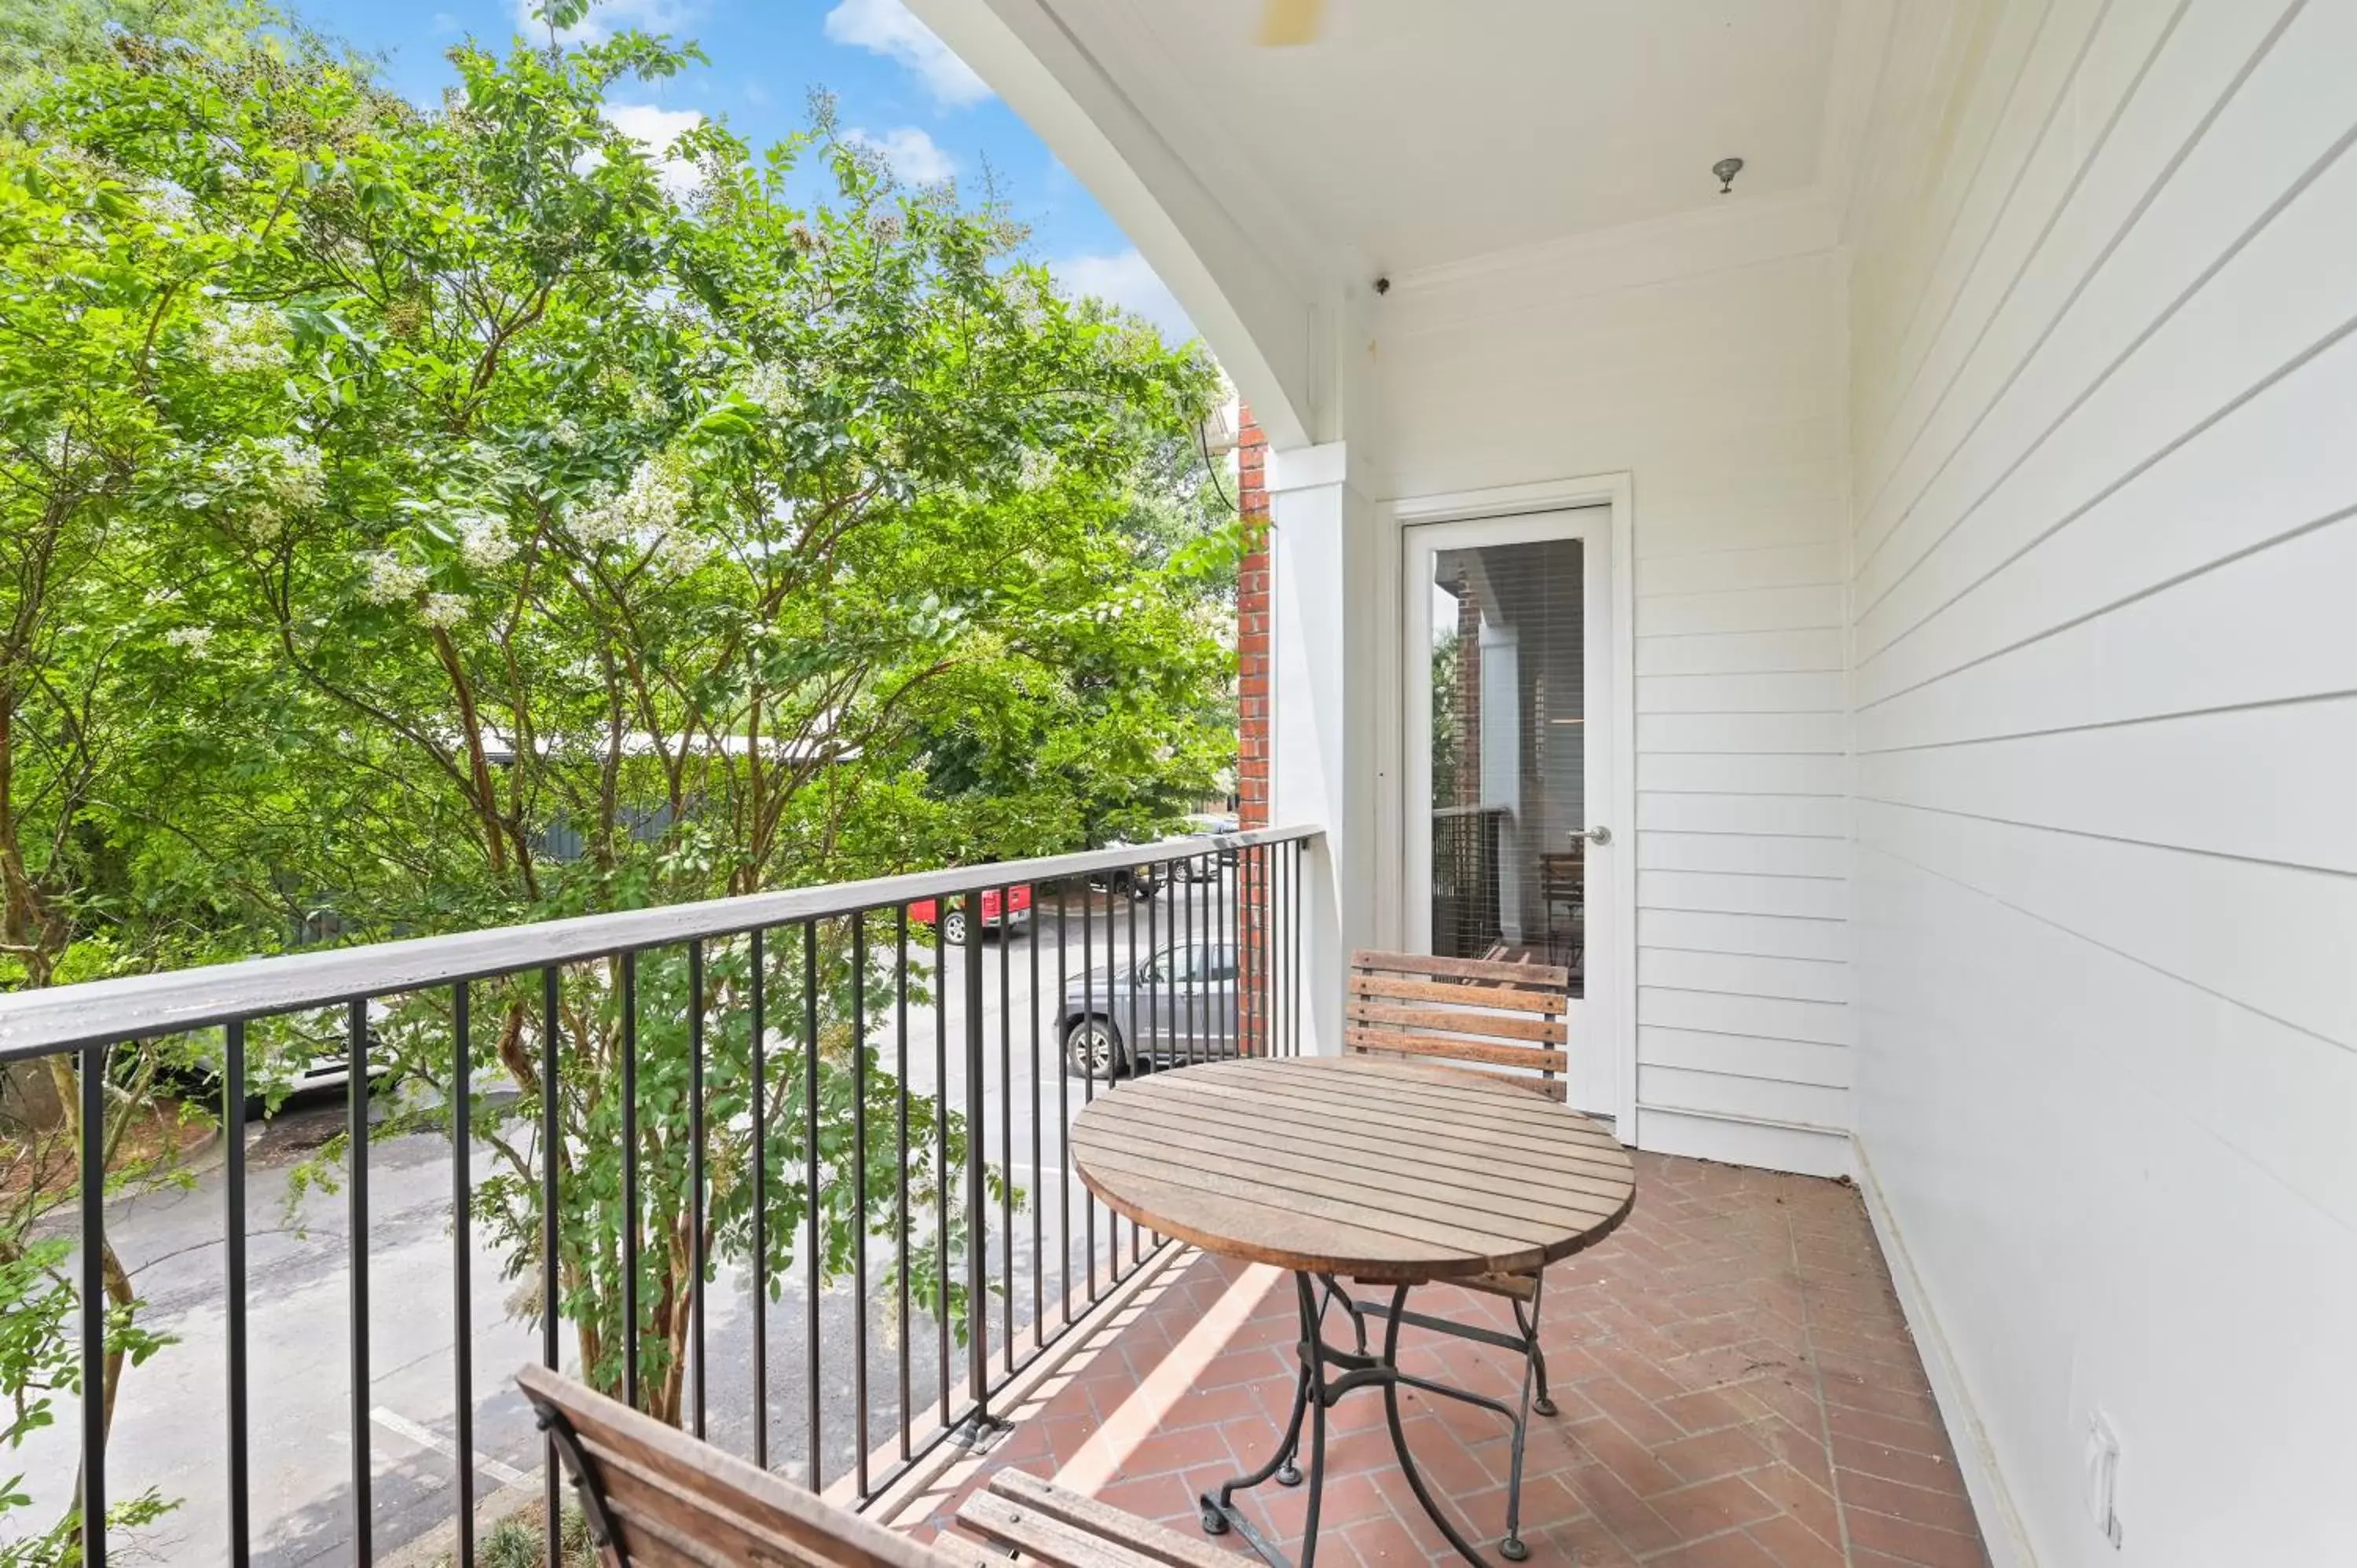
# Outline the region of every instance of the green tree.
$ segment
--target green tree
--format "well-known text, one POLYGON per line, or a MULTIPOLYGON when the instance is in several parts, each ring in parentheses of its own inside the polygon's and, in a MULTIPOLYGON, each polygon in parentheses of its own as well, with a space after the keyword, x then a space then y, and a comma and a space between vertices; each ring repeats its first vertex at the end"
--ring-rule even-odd
MULTIPOLYGON (((1002 214, 894 186, 882 166, 835 136, 823 102, 807 134, 759 155, 715 125, 671 148, 699 173, 683 199, 599 112, 610 82, 673 72, 693 54, 630 33, 576 50, 455 51, 463 88, 439 113, 410 111, 315 46, 231 59, 136 39, 39 108, 61 148, 199 230, 202 308, 156 336, 219 383, 218 428, 181 435, 166 540, 207 703, 257 750, 204 851, 258 945, 285 940, 289 908, 346 938, 445 929, 720 896, 1072 844, 1104 821, 1142 828, 1207 792, 1226 754, 1223 652, 1207 603, 1232 543, 1156 510, 1170 453, 1211 395, 1209 367, 1124 317, 1061 299, 1002 214), (834 188, 816 207, 789 195, 802 166, 834 188)), ((695 993, 678 952, 574 968, 558 994, 559 1082, 542 1082, 545 1019, 533 982, 481 985, 474 1000, 475 1123, 496 1151, 482 1210, 519 1277, 538 1273, 540 1158, 559 1165, 562 1306, 588 1376, 621 1385, 623 1234, 640 1236, 640 1403, 675 1418, 694 1278, 685 1160, 689 1020, 709 1021, 709 1257, 744 1257, 751 1244, 750 1126, 769 1127, 769 1264, 779 1279, 815 1209, 824 1275, 891 1225, 903 1176, 935 1224, 911 1240, 921 1265, 958 1233, 965 1128, 919 1099, 905 1166, 894 1138, 900 1089, 847 1023, 856 933, 838 921, 812 933, 820 1029, 780 1028, 753 1082, 747 946, 714 943, 695 993), (634 1077, 643 1176, 635 1213, 622 1197, 621 1086, 634 1077), (555 1095, 560 1141, 537 1151, 523 1108, 555 1095), (852 1101, 864 1088, 870 1144, 854 1147, 852 1101)), ((384 1130, 449 1125, 453 1052, 446 996, 404 1003, 378 1022, 381 1048, 410 1087, 384 1130)), ((802 943, 781 932, 762 979, 773 1023, 802 1015, 802 943)), ((113 823, 153 878, 175 866, 187 829, 113 823)), ((916 1300, 958 1317, 957 1289, 916 1268, 916 1300)))

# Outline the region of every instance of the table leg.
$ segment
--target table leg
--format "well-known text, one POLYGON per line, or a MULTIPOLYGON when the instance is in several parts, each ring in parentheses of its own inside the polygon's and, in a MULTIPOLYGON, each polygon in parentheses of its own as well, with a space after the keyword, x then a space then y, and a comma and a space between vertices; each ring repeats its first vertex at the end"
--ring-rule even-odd
POLYGON ((1285 1434, 1276 1450, 1263 1466, 1199 1498, 1202 1528, 1210 1534, 1223 1534, 1232 1528, 1273 1568, 1294 1568, 1278 1547, 1269 1541, 1232 1505, 1233 1493, 1259 1487, 1273 1477, 1290 1487, 1305 1481, 1296 1464, 1305 1414, 1311 1424, 1311 1450, 1304 1551, 1299 1568, 1312 1568, 1322 1490, 1326 1411, 1332 1402, 1324 1386, 1325 1347, 1322 1335, 1322 1305, 1316 1296, 1310 1274, 1296 1274, 1301 1336, 1295 1396, 1285 1434))
MULTIPOLYGON (((1297 1568, 1314 1568, 1325 1466, 1326 1412, 1344 1395, 1361 1388, 1381 1388, 1396 1457, 1415 1496, 1447 1541, 1475 1568, 1489 1568, 1486 1561, 1444 1513, 1426 1486, 1408 1446, 1399 1406, 1399 1387, 1405 1382, 1512 1414, 1503 1403, 1402 1374, 1397 1368, 1399 1327, 1410 1284, 1396 1285, 1379 1354, 1367 1353, 1363 1320, 1333 1280, 1302 1273, 1296 1275, 1301 1333, 1294 1402, 1282 1440, 1265 1464, 1199 1498, 1202 1528, 1214 1536, 1234 1530, 1271 1568, 1297 1566, 1233 1505, 1233 1494, 1261 1486, 1273 1477, 1288 1487, 1305 1482, 1296 1465, 1305 1420, 1308 1422, 1310 1452, 1302 1554, 1297 1568), (1342 1300, 1359 1348, 1351 1351, 1328 1343, 1322 1331, 1326 1297, 1342 1300)), ((1517 1563, 1528 1555, 1512 1533, 1501 1550, 1517 1563)))

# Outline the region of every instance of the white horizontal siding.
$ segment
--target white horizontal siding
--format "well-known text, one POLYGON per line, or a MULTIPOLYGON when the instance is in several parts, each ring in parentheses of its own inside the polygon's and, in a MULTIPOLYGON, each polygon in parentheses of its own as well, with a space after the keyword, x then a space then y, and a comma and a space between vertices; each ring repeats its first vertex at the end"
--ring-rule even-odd
POLYGON ((2341 1482, 2357 1455, 2338 1390, 2357 1389, 2357 1165, 2347 1151, 2357 1088, 2357 5, 2283 0, 1999 0, 1981 34, 1903 7, 1894 59, 1941 58, 1937 81, 1887 83, 1853 279, 1851 650, 1855 666, 1857 1123, 1860 1147, 1937 1324, 1917 1329, 1953 1359, 1955 1429, 1985 1441, 2006 1503, 1983 1509, 1999 1563, 2109 1560, 2076 1484, 2085 1421, 2100 1407, 2125 1438, 2119 1503, 2126 1551, 2139 1565, 2338 1562, 2357 1537, 2357 1503, 2341 1482))
POLYGON ((1837 918, 1811 918, 1749 912, 1735 913, 1650 906, 1641 891, 1638 928, 1641 945, 1648 948, 1736 956, 1804 959, 1828 963, 1846 963, 1850 955, 1847 922, 1837 918))
POLYGON ((1736 1035, 1648 1026, 1640 1030, 1638 1038, 1641 1064, 1846 1090, 1851 1083, 1854 1053, 1841 1047, 1745 1035, 1736 1035))
POLYGON ((1382 386, 1397 494, 1415 495, 1620 470, 1632 478, 1637 734, 1635 822, 1609 823, 1638 864, 1638 1140, 1647 1146, 1827 1173, 1846 1172, 1847 891, 1850 859, 1842 264, 1826 252, 1598 295, 1566 291, 1542 268, 1494 273, 1466 287, 1405 289, 1386 303, 1382 386))
POLYGON ((1850 909, 1846 880, 1837 876, 1802 876, 1760 873, 1728 873, 1658 868, 1639 870, 1638 887, 1640 919, 1650 910, 1770 916, 1837 922, 1846 922, 1850 909))
POLYGON ((1840 672, 1846 669, 1845 639, 1838 627, 1827 627, 1791 631, 1688 635, 1643 639, 1636 646, 1636 668, 1639 677, 1737 672, 1840 672))
POLYGON ((1838 883, 1848 875, 1849 854, 1844 843, 1819 837, 1767 835, 1751 833, 1697 833, 1656 830, 1639 834, 1638 860, 1641 875, 1647 870, 1717 872, 1753 876, 1822 878, 1838 883))
POLYGON ((1748 795, 1771 794, 1840 797, 1847 791, 1847 761, 1838 755, 1676 753, 1648 752, 1638 757, 1637 786, 1641 792, 1660 792, 1748 795))

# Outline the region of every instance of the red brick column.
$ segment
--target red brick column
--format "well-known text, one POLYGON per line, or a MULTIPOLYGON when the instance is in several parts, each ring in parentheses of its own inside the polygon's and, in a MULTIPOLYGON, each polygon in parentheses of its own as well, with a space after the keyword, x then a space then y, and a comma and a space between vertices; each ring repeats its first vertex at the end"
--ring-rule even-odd
POLYGON ((1247 830, 1269 825, 1270 700, 1272 688, 1271 579, 1267 533, 1269 507, 1265 484, 1265 437, 1245 407, 1240 413, 1237 499, 1246 534, 1244 553, 1239 566, 1237 617, 1239 722, 1237 774, 1240 825, 1247 830))
MULTIPOLYGON (((1273 618, 1268 500, 1265 481, 1265 437, 1246 407, 1239 408, 1237 499, 1245 535, 1237 594, 1238 718, 1237 784, 1239 825, 1246 830, 1270 826, 1271 703, 1273 693, 1273 618)), ((1268 938, 1263 858, 1275 851, 1245 851, 1240 857, 1234 886, 1240 953, 1238 972, 1240 1047, 1243 1054, 1265 1054, 1263 950, 1268 938)))

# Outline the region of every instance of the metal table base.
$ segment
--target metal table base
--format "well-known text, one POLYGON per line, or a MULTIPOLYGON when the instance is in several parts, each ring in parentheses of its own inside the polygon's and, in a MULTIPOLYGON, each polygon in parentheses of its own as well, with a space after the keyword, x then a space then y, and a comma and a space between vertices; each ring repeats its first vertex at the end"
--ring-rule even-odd
MULTIPOLYGON (((1498 1550, 1508 1562, 1523 1562, 1529 1552, 1517 1534, 1524 1422, 1502 1401, 1404 1372, 1397 1366, 1398 1337, 1406 1297, 1410 1283, 1394 1286, 1379 1351, 1369 1352, 1361 1313, 1332 1275, 1297 1273, 1296 1279, 1301 1333, 1295 1397, 1285 1432, 1275 1451, 1263 1466, 1199 1498, 1202 1528, 1211 1535, 1235 1530, 1271 1568, 1297 1568, 1290 1559, 1233 1505, 1233 1496, 1275 1479, 1280 1486, 1308 1486, 1302 1552, 1297 1568, 1314 1568, 1324 1479, 1327 1412, 1343 1396, 1364 1388, 1382 1390, 1388 1426, 1401 1470, 1424 1510, 1451 1545, 1475 1568, 1491 1568, 1486 1559, 1443 1512, 1421 1476, 1406 1442, 1398 1393, 1403 1385, 1492 1410, 1513 1423, 1513 1465, 1508 1501, 1507 1531, 1498 1550), (1328 1340, 1322 1327, 1328 1301, 1339 1301, 1351 1325, 1355 1348, 1347 1349, 1328 1340), (1297 1464, 1306 1416, 1309 1429, 1309 1463, 1306 1477, 1297 1464)), ((1526 1375, 1523 1400, 1527 1407, 1531 1391, 1526 1375)))

